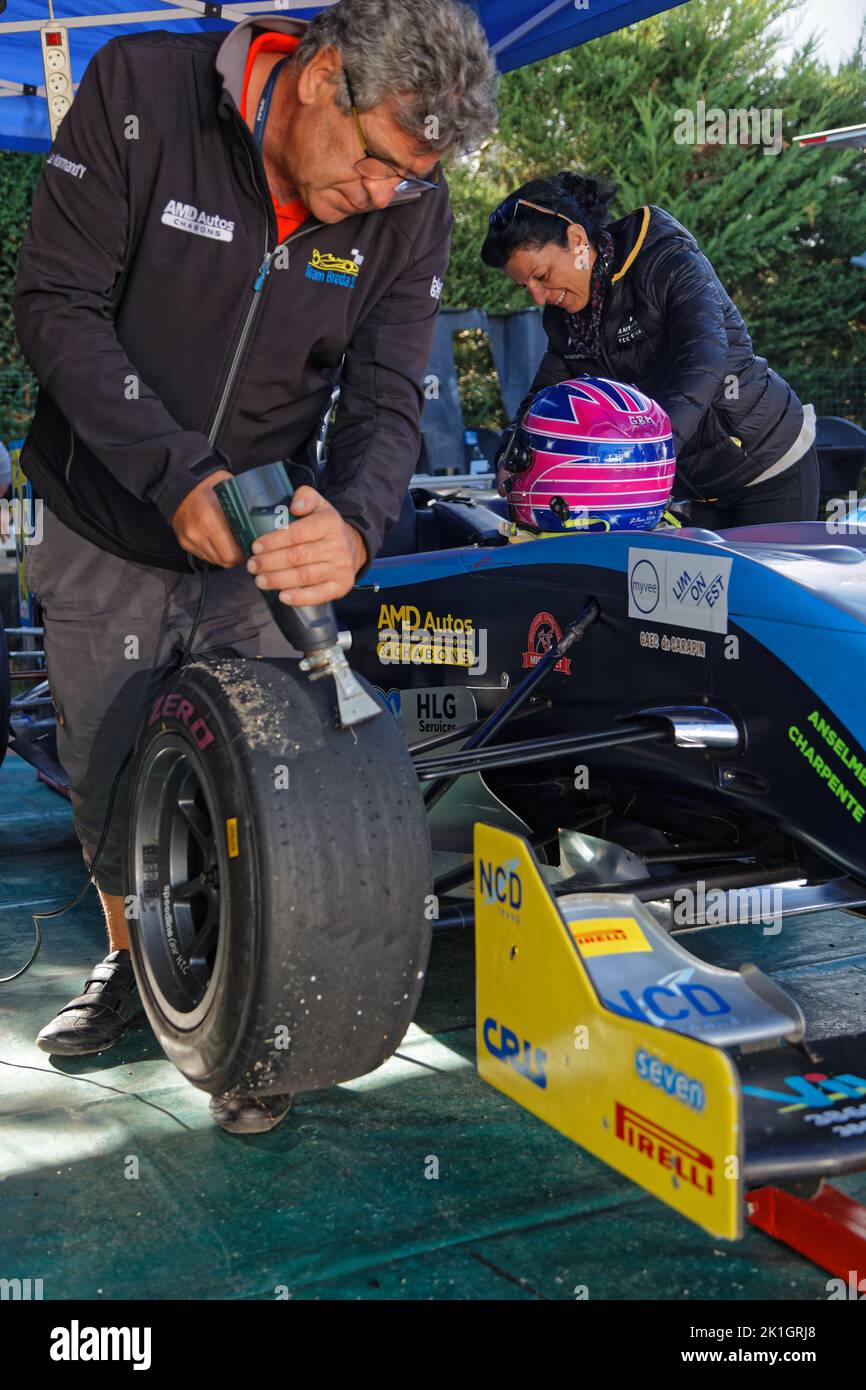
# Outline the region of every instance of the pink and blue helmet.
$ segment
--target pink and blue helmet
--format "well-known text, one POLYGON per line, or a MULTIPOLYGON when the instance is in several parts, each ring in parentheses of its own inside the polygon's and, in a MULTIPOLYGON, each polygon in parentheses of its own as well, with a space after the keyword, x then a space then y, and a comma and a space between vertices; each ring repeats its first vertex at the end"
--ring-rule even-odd
POLYGON ((653 529, 660 521, 672 491, 676 462, 670 420, 662 407, 635 387, 588 375, 545 388, 536 395, 524 415, 507 454, 508 464, 514 471, 508 496, 513 518, 519 525, 541 532, 561 532, 653 529))

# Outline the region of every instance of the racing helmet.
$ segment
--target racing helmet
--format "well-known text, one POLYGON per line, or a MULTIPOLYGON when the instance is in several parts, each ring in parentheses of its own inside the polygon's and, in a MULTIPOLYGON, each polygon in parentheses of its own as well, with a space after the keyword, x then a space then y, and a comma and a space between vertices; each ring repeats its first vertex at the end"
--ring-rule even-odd
POLYGON ((514 474, 506 485, 513 520, 526 529, 547 533, 573 533, 577 531, 649 530, 659 524, 672 492, 676 463, 670 419, 660 405, 634 387, 598 377, 584 376, 545 388, 534 396, 501 460, 514 474))

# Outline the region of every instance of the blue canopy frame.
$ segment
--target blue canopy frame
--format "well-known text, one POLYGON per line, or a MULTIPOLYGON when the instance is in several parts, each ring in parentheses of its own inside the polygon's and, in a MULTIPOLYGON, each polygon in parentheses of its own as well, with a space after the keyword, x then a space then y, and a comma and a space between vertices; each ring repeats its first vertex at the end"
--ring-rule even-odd
MULTIPOLYGON (((688 1, 684 0, 513 0, 468 0, 483 24, 500 68, 503 73, 540 60, 688 1)), ((200 0, 186 0, 180 5, 154 0, 57 0, 54 21, 68 25, 74 83, 79 81, 93 53, 111 38, 143 29, 170 29, 182 32, 225 30, 249 14, 292 16, 310 18, 326 6, 315 3, 276 4, 274 0, 213 5, 200 0), (205 17, 217 11, 219 18, 205 17)), ((9 0, 0 22, 0 148, 47 153, 50 143, 39 32, 49 21, 47 0, 9 0), (24 84, 37 89, 34 94, 24 95, 24 84)))

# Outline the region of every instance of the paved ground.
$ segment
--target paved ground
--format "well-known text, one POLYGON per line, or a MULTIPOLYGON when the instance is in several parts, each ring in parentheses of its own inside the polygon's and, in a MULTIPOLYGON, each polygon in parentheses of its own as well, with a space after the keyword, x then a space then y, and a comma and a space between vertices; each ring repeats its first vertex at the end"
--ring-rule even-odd
MULTIPOLYGON (((584 1284, 591 1299, 826 1299, 826 1274, 756 1230, 736 1245, 715 1242, 479 1081, 473 1067, 473 978, 471 941, 462 935, 438 938, 419 1015, 397 1056, 370 1077, 298 1099, 293 1116, 271 1134, 242 1140, 223 1134, 209 1120, 206 1096, 189 1086, 161 1054, 146 1024, 102 1058, 49 1059, 32 1045, 36 1030, 80 988, 89 967, 105 953, 97 903, 91 891, 81 905, 45 926, 44 950, 31 973, 0 992, 0 1277, 43 1278, 45 1298, 129 1299, 173 1298, 304 1299, 571 1299, 584 1284)), ((34 772, 13 755, 0 769, 0 974, 23 962, 32 942, 31 905, 49 906, 72 897, 85 877, 65 802, 36 781, 34 772)), ((699 933, 700 952, 725 965, 754 958, 803 1002, 818 1036, 864 1026, 866 1011, 866 920, 836 912, 787 926, 779 938, 764 938, 744 928, 699 933)), ((866 1173, 836 1184, 866 1202, 866 1173)))

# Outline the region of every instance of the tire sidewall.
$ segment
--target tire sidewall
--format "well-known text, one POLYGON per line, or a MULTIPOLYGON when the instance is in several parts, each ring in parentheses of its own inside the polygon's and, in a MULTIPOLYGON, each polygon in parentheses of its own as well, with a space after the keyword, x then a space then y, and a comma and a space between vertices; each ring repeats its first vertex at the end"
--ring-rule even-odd
MULTIPOLYGON (((170 734, 187 746, 202 783, 218 845, 220 872, 220 950, 219 975, 204 1018, 193 1026, 181 1027, 164 1009, 148 969, 141 932, 135 915, 130 922, 131 952, 145 1012, 168 1057, 190 1081, 208 1090, 219 1089, 221 1075, 231 1073, 237 1041, 243 1034, 258 966, 259 874, 250 829, 252 822, 243 770, 232 751, 238 734, 227 722, 218 701, 208 698, 208 676, 197 667, 184 669, 169 680, 153 704, 137 745, 130 782, 124 857, 127 876, 127 893, 134 896, 137 871, 133 861, 135 846, 131 837, 132 818, 139 790, 139 778, 154 744, 170 734), (238 836, 237 853, 229 854, 226 820, 235 820, 238 836), (192 706, 196 714, 185 719, 177 714, 184 701, 192 706), (231 818, 219 813, 231 809, 231 818)), ((159 903, 167 885, 158 881, 159 903)))

